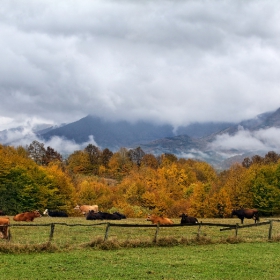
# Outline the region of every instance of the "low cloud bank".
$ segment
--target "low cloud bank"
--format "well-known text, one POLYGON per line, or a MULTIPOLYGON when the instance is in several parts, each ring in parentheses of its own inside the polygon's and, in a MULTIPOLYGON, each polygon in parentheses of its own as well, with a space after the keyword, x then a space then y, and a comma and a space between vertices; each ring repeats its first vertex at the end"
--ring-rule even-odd
POLYGON ((50 140, 46 141, 39 137, 34 132, 34 127, 28 123, 26 126, 11 130, 7 130, 0 132, 0 142, 5 145, 15 146, 13 147, 21 146, 25 147, 29 145, 34 141, 37 141, 44 144, 45 148, 49 146, 64 156, 66 156, 78 150, 83 150, 88 144, 92 144, 98 147, 98 146, 94 139, 94 135, 90 135, 88 141, 84 142, 85 143, 78 144, 74 141, 62 137, 56 136, 52 137, 50 140))
POLYGON ((217 136, 216 140, 208 146, 210 147, 208 148, 218 151, 230 150, 235 149, 241 152, 256 151, 270 151, 272 150, 276 152, 280 150, 280 128, 276 128, 274 127, 266 129, 261 129, 257 131, 250 131, 246 130, 242 127, 240 127, 238 132, 234 135, 225 134, 217 136))

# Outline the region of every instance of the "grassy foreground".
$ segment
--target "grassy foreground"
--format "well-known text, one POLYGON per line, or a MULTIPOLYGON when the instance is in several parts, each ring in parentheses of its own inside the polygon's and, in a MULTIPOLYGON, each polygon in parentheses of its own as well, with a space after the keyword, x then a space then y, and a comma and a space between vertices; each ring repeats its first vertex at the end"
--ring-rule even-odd
POLYGON ((135 248, 112 250, 96 250, 89 248, 67 252, 20 254, 7 254, 1 253, 0 271, 1 279, 9 280, 10 279, 85 279, 212 279, 276 279, 280 279, 279 253, 280 249, 280 243, 276 242, 269 242, 265 243, 214 244, 204 245, 164 247, 135 248))
MULTIPOLYGON (((107 222, 100 225, 98 221, 88 221, 83 217, 55 218, 43 217, 35 220, 33 224, 26 223, 16 223, 11 218, 11 241, 0 240, 0 273, 1 279, 9 280, 36 279, 99 279, 215 279, 239 279, 280 279, 280 241, 280 222, 273 222, 272 240, 268 242, 269 225, 240 228, 238 232, 238 238, 235 237, 235 230, 225 231, 220 231, 221 226, 206 225, 206 223, 230 224, 235 225, 238 219, 201 219, 202 225, 200 229, 198 225, 187 227, 167 227, 159 229, 157 243, 153 242, 157 227, 137 227, 111 226, 108 235, 108 239, 104 243, 104 238, 107 222), (56 223, 53 237, 50 243, 50 223, 56 223), (200 237, 196 238, 200 232, 200 237)), ((131 219, 112 222, 114 223, 138 225, 151 223, 143 219, 131 219)), ((246 224, 251 224, 253 220, 246 220, 246 224)), ((181 222, 177 217, 175 223, 181 222)))

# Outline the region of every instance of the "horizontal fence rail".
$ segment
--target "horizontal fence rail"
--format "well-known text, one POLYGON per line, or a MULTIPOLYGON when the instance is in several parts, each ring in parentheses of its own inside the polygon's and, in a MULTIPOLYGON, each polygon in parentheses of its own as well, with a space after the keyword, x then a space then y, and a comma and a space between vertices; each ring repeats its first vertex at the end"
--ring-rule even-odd
POLYGON ((260 222, 252 224, 242 225, 244 224, 231 224, 217 223, 201 222, 194 224, 174 224, 170 225, 150 224, 138 224, 116 223, 107 222, 93 223, 87 224, 79 223, 71 224, 63 222, 55 222, 42 224, 26 223, 18 223, 6 225, 0 225, 1 227, 5 226, 9 228, 9 238, 6 240, 10 241, 10 228, 17 227, 50 227, 49 242, 53 240, 55 230, 55 226, 80 227, 90 227, 105 226, 105 230, 104 241, 108 239, 109 235, 109 231, 111 227, 136 228, 155 228, 156 230, 153 241, 156 242, 160 228, 165 228, 188 227, 197 227, 198 229, 196 236, 200 237, 201 228, 206 226, 211 227, 220 227, 220 231, 235 230, 235 235, 237 238, 238 231, 245 228, 259 227, 262 226, 269 225, 268 236, 268 240, 272 239, 272 232, 273 222, 280 222, 280 219, 272 219, 265 222, 260 222))

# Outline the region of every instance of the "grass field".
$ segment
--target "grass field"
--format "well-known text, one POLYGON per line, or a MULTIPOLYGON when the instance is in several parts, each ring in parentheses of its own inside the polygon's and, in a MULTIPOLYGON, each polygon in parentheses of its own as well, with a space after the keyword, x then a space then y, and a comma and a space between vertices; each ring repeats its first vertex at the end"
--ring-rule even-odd
POLYGON ((241 280, 246 279, 252 280, 255 279, 263 279, 276 280, 280 279, 279 253, 280 249, 280 243, 268 243, 211 244, 207 245, 139 248, 135 248, 112 250, 92 250, 88 248, 81 250, 75 250, 68 252, 17 254, 0 254, 1 259, 0 270, 1 279, 9 280, 40 279, 52 280, 57 279, 132 279, 206 279, 216 280, 235 279, 241 280))
MULTIPOLYGON (((88 221, 83 217, 56 218, 44 217, 35 219, 33 223, 20 222, 14 222, 10 216, 12 228, 10 229, 11 235, 10 245, 32 245, 45 243, 49 241, 51 229, 50 224, 55 222, 52 244, 60 249, 68 248, 77 249, 96 240, 99 242, 104 240, 107 225, 107 221, 88 221)), ((165 238, 175 241, 182 240, 191 240, 196 239, 199 231, 201 240, 207 240, 216 243, 222 243, 235 237, 235 230, 220 231, 222 226, 203 225, 206 223, 221 224, 229 224, 236 225, 240 220, 234 219, 200 219, 199 222, 202 222, 200 229, 197 225, 193 226, 180 227, 160 227, 157 236, 158 240, 165 238)), ((136 243, 149 243, 155 238, 156 226, 150 227, 121 227, 111 226, 108 232, 108 241, 113 241, 120 243, 128 243, 133 241, 136 243)), ((243 228, 238 229, 238 238, 245 242, 264 242, 268 241, 269 224, 255 227, 243 228)), ((110 221, 111 224, 148 225, 152 224, 144 219, 129 219, 131 218, 117 221, 110 221)), ((273 222, 272 239, 279 239, 280 233, 280 222, 273 222)), ((244 225, 252 224, 254 220, 245 220, 244 225)), ((6 244, 6 241, 0 239, 0 249, 2 244, 6 244)), ((180 223, 180 219, 173 219, 176 224, 180 223)), ((262 219, 261 222, 267 221, 267 219, 262 219)))
MULTIPOLYGON (((107 224, 93 221, 86 221, 84 217, 55 218, 43 217, 37 219, 32 223, 17 223, 11 220, 11 241, 0 240, 0 272, 1 278, 6 280, 13 279, 261 279, 265 277, 269 279, 280 279, 279 253, 280 249, 280 223, 273 221, 272 240, 268 242, 269 225, 251 227, 239 229, 237 238, 235 238, 235 230, 220 231, 220 227, 203 224, 208 223, 236 225, 239 219, 201 219, 200 238, 197 238, 198 226, 182 227, 159 227, 157 243, 153 242, 155 235, 156 227, 110 227, 107 241, 103 242, 107 224), (51 223, 56 223, 52 241, 49 242, 51 223), (25 226, 31 224, 34 226, 25 226)), ((151 225, 144 219, 127 219, 119 221, 110 221, 115 224, 151 225)), ((252 224, 253 220, 245 220, 245 225, 252 224)), ((179 225, 180 219, 173 219, 179 225)))

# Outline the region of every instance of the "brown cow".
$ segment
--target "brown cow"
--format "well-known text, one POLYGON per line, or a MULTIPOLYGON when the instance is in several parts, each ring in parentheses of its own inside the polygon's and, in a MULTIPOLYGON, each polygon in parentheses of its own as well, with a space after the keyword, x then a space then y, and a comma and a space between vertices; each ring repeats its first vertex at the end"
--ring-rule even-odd
POLYGON ((151 221, 153 225, 154 224, 166 225, 170 225, 174 224, 174 222, 168 218, 158 216, 154 215, 149 215, 146 220, 149 221, 151 221))
POLYGON ((255 220, 255 224, 258 220, 259 222, 259 217, 258 210, 256 209, 247 209, 241 208, 243 209, 236 210, 232 210, 232 216, 236 215, 241 221, 241 224, 243 224, 244 218, 251 219, 255 220))
POLYGON ((24 221, 29 222, 34 220, 34 218, 39 217, 41 217, 41 215, 39 211, 37 210, 34 211, 21 213, 14 216, 13 219, 15 221, 24 221))
POLYGON ((2 236, 0 236, 0 238, 7 239, 9 238, 9 232, 8 227, 10 223, 9 217, 1 217, 0 220, 0 231, 2 236))
POLYGON ((73 209, 78 210, 80 210, 84 215, 88 213, 91 209, 92 210, 96 213, 98 212, 98 205, 80 205, 82 206, 76 205, 77 206, 73 209))

